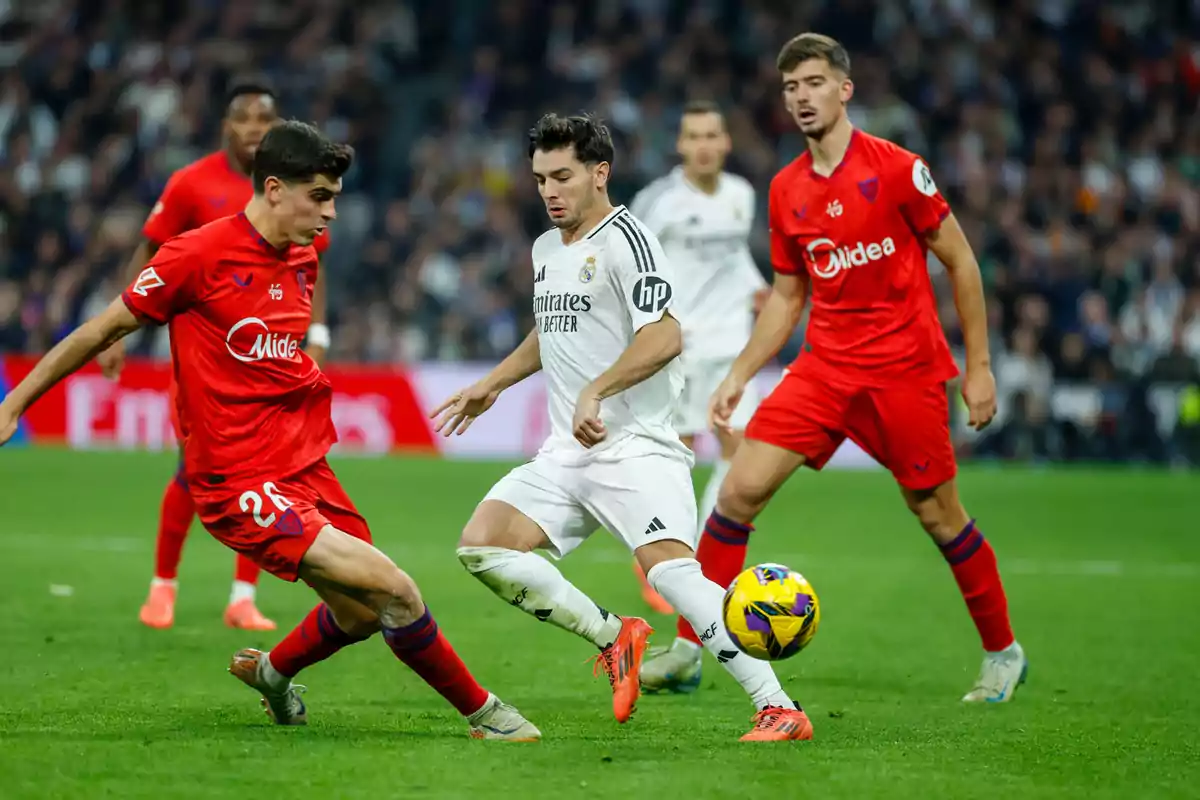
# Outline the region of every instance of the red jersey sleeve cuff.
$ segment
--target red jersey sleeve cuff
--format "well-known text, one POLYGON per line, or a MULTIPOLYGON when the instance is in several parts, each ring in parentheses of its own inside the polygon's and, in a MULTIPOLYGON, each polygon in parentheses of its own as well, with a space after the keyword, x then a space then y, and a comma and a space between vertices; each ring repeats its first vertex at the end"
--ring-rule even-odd
POLYGON ((940 228, 941 226, 951 213, 951 209, 947 206, 940 211, 935 219, 917 231, 918 236, 924 237, 940 228))
POLYGON ((786 275, 793 275, 798 274, 800 270, 796 267, 789 265, 783 265, 773 262, 772 263, 772 268, 775 273, 786 275))
POLYGON ((139 321, 156 325, 161 325, 165 324, 166 320, 157 318, 151 313, 138 307, 128 289, 122 292, 122 300, 128 309, 139 321))

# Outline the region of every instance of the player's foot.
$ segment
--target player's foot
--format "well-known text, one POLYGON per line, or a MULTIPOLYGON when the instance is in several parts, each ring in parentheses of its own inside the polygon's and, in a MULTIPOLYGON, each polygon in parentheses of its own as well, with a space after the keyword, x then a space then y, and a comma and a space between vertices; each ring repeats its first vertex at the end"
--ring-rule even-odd
POLYGON ((228 605, 224 613, 224 622, 226 626, 236 629, 258 631, 268 631, 275 630, 277 626, 274 621, 264 616, 257 608, 253 598, 243 598, 228 605))
POLYGON ((470 734, 472 738, 518 742, 535 742, 540 740, 541 734, 537 727, 523 717, 515 707, 506 704, 493 694, 489 694, 488 700, 481 709, 467 718, 471 726, 470 734))
POLYGON ((648 693, 670 692, 675 693, 692 693, 698 688, 701 680, 703 650, 688 641, 677 639, 670 648, 657 648, 649 650, 649 656, 642 666, 640 673, 641 688, 648 693))
POLYGON ((739 740, 746 742, 800 740, 812 740, 813 730, 811 722, 803 710, 799 708, 768 707, 757 712, 753 718, 754 727, 739 740))
POLYGON ((637 576, 641 585, 642 597, 647 604, 653 611, 663 614, 674 614, 674 609, 649 583, 639 563, 635 559, 633 563, 633 571, 637 576))
POLYGON ((622 618, 621 629, 615 641, 595 657, 595 675, 602 667, 607 676, 613 691, 613 713, 619 723, 627 722, 634 710, 640 693, 639 674, 648 639, 654 629, 643 619, 634 617, 622 618))
POLYGON ((1019 643, 1015 642, 1006 649, 995 653, 986 653, 981 668, 979 676, 973 688, 962 698, 963 702, 974 703, 982 702, 991 703, 1001 703, 1011 701, 1018 687, 1026 681, 1028 669, 1028 661, 1019 643))
POLYGON ((158 629, 167 629, 173 626, 177 588, 174 582, 157 581, 152 582, 148 596, 139 613, 139 620, 146 626, 158 629))
POLYGON ((307 687, 292 683, 289 679, 271 671, 279 680, 272 680, 264 674, 267 670, 268 663, 263 652, 253 649, 242 649, 234 655, 229 668, 229 672, 262 695, 262 704, 267 714, 277 725, 307 725, 307 709, 300 697, 307 687))

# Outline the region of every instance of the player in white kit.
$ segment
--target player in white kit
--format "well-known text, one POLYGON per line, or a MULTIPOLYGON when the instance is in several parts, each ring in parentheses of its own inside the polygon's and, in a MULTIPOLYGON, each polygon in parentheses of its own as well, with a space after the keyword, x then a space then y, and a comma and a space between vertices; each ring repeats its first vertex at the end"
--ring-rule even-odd
MULTIPOLYGON (((630 203, 630 211, 658 238, 666 254, 679 271, 672 308, 678 311, 684 335, 683 367, 684 390, 675 414, 674 428, 689 448, 694 447, 696 436, 708 430, 708 411, 710 398, 749 339, 753 324, 753 309, 770 290, 752 257, 748 243, 755 211, 755 191, 746 179, 723 171, 732 145, 722 112, 714 102, 694 101, 683 109, 677 143, 681 165, 644 188, 630 203)), ((702 494, 698 517, 701 528, 715 506, 719 489, 760 397, 750 383, 731 419, 731 430, 715 430, 720 455, 702 494)), ((670 605, 650 586, 635 561, 646 602, 659 613, 672 613, 670 605)))
POLYGON ((657 239, 623 207, 613 207, 606 192, 614 151, 607 128, 593 118, 546 115, 531 132, 528 155, 553 227, 533 244, 535 331, 485 378, 448 399, 434 414, 442 434, 462 433, 510 386, 542 369, 548 389, 551 434, 535 458, 502 478, 478 505, 462 533, 457 553, 464 567, 501 598, 529 614, 587 639, 599 649, 596 668, 605 670, 613 690, 613 712, 619 723, 628 720, 640 695, 639 672, 651 628, 643 619, 609 614, 569 582, 553 564, 533 551, 542 549, 555 559, 564 557, 602 526, 632 549, 650 582, 701 634, 705 645, 751 696, 758 709, 746 741, 811 739, 812 724, 783 690, 770 665, 739 653, 721 622, 722 588, 705 578, 694 556, 697 516, 691 478, 692 455, 672 429, 672 415, 682 387, 680 324, 672 314, 676 276, 657 239))

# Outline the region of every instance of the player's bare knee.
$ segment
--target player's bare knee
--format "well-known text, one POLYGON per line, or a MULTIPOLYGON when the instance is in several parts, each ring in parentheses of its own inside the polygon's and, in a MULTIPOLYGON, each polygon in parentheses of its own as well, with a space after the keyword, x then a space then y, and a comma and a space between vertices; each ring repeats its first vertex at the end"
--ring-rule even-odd
POLYGON ((390 572, 384 579, 385 586, 377 595, 375 608, 382 626, 386 628, 394 628, 403 627, 417 620, 424 614, 425 606, 421 594, 414 580, 396 565, 392 564, 390 572))
POLYGON ((546 546, 548 542, 542 529, 532 520, 508 504, 494 500, 485 500, 477 508, 463 530, 458 545, 460 550, 467 548, 501 548, 521 552, 529 552, 546 546))
POLYGON ((737 522, 751 523, 766 505, 771 493, 768 488, 763 486, 735 467, 726 476, 718 492, 717 509, 723 515, 737 522))
POLYGON ((661 563, 678 559, 695 559, 694 549, 689 545, 679 540, 673 539, 665 539, 640 546, 634 552, 635 557, 644 574, 649 574, 654 567, 661 563))
POLYGON ((940 544, 952 541, 965 526, 968 520, 965 512, 959 500, 955 487, 951 484, 944 484, 935 488, 918 490, 908 489, 901 490, 907 505, 928 535, 940 544))

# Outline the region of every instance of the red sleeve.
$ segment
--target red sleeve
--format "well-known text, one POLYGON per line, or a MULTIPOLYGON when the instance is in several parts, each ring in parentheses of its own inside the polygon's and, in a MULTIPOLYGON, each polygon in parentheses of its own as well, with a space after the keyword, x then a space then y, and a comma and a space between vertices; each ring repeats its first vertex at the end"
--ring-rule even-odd
POLYGON ((777 177, 771 184, 769 192, 768 222, 770 231, 770 259, 774 271, 781 274, 792 275, 804 272, 803 254, 797 250, 794 238, 789 234, 784 223, 788 209, 787 200, 782 189, 781 180, 777 177))
POLYGON ((162 194, 151 211, 142 229, 143 237, 160 245, 172 238, 193 228, 191 194, 187 187, 186 173, 178 171, 170 177, 162 194))
POLYGON ((141 272, 125 290, 122 294, 123 301, 136 318, 159 325, 166 324, 173 317, 187 310, 194 302, 198 294, 197 287, 201 271, 200 256, 191 243, 195 241, 192 236, 184 240, 173 239, 160 247, 141 272))
POLYGON ((900 171, 893 184, 899 187, 899 209, 912 231, 919 236, 923 236, 937 229, 950 213, 950 207, 936 186, 927 164, 920 158, 911 154, 906 154, 906 158, 901 159, 897 166, 900 171))
POLYGON ((313 240, 313 245, 319 257, 321 256, 329 246, 330 236, 329 229, 327 228, 313 240))

